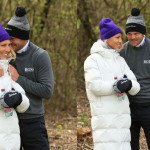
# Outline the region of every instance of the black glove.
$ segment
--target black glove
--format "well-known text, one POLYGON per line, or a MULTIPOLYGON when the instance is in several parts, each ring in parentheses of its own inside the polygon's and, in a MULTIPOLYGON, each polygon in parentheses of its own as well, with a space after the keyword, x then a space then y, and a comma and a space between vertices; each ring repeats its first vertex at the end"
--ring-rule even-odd
POLYGON ((19 104, 20 106, 20 104, 22 101, 22 97, 21 93, 16 92, 18 91, 12 90, 10 91, 5 93, 1 96, 0 101, 1 105, 6 108, 16 108, 19 104))
POLYGON ((122 78, 116 81, 113 86, 114 90, 118 93, 128 92, 131 88, 132 86, 132 84, 131 80, 127 79, 129 78, 123 77, 125 78, 122 78))

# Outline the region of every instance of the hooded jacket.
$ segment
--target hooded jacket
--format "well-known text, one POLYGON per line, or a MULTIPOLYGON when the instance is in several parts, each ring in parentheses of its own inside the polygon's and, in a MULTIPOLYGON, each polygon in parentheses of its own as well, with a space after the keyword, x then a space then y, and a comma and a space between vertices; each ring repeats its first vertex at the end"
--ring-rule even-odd
POLYGON ((125 75, 131 80, 132 84, 132 88, 128 91, 130 95, 134 95, 138 93, 140 89, 140 86, 136 79, 135 75, 133 73, 127 65, 125 61, 119 54, 116 50, 109 48, 104 42, 99 39, 98 41, 94 43, 91 49, 91 54, 85 61, 84 65, 86 89, 88 99, 89 99, 91 111, 91 124, 93 132, 94 150, 131 150, 130 143, 131 138, 130 135, 130 130, 129 130, 131 123, 129 104, 128 98, 126 93, 124 93, 125 99, 121 101, 118 100, 116 93, 113 88, 114 81, 114 77, 121 78, 125 75))
MULTIPOLYGON (((20 148, 20 132, 19 128, 18 119, 16 111, 22 113, 26 111, 29 106, 29 101, 25 94, 25 92, 21 86, 17 83, 12 80, 7 70, 9 65, 9 61, 7 60, 0 60, 0 64, 3 68, 4 70, 4 76, 0 77, 0 90, 3 89, 5 89, 5 92, 9 91, 13 88, 17 91, 21 93, 22 97, 22 101, 20 105, 17 106, 16 110, 12 108, 12 112, 13 112, 12 116, 6 116, 6 112, 5 114, 4 109, 1 104, 0 107, 0 150, 19 150, 20 148)), ((1 90, 0 93, 1 95, 1 90)))

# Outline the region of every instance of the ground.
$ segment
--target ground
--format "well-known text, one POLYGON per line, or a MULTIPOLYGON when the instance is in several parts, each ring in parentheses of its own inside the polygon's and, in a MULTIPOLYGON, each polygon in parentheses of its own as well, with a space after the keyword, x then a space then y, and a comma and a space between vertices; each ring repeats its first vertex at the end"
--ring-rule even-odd
MULTIPOLYGON (((92 136, 87 134, 80 137, 83 139, 78 139, 77 141, 77 131, 78 129, 87 128, 89 132, 90 130, 91 132, 91 124, 90 109, 89 105, 90 106, 85 93, 84 91, 80 91, 79 95, 77 98, 77 113, 78 113, 77 117, 73 115, 70 114, 72 113, 58 112, 50 112, 46 111, 45 115, 46 125, 48 131, 48 135, 50 143, 50 146, 51 150, 93 150, 93 143, 92 136)), ((147 150, 147 147, 144 132, 143 134, 143 130, 141 130, 140 145, 140 150, 147 150)))
POLYGON ((77 150, 77 139, 76 132, 77 134, 76 127, 76 117, 72 117, 72 116, 66 113, 62 112, 57 112, 57 116, 55 111, 54 115, 51 111, 51 113, 45 113, 45 117, 46 125, 48 133, 48 134, 50 145, 51 150, 77 150))

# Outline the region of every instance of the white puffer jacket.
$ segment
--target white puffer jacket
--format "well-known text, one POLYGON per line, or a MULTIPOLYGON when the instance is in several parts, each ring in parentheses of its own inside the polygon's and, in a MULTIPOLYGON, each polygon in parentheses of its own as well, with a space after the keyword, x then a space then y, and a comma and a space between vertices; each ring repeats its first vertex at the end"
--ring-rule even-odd
POLYGON ((0 77, 0 91, 1 93, 1 89, 5 89, 6 92, 11 90, 13 88, 17 91, 21 93, 22 95, 22 101, 20 105, 19 106, 18 105, 16 109, 17 110, 13 109, 13 115, 8 117, 5 116, 4 108, 0 105, 0 150, 19 150, 20 148, 20 132, 19 128, 18 119, 16 112, 17 111, 21 113, 25 112, 29 106, 29 99, 26 97, 24 89, 17 83, 11 80, 11 77, 9 76, 7 71, 8 67, 8 60, 0 60, 0 65, 3 66, 4 70, 4 76, 0 77))
POLYGON ((129 104, 128 98, 125 92, 125 100, 119 101, 117 98, 116 93, 113 89, 114 77, 118 77, 118 79, 126 75, 132 82, 132 87, 129 92, 132 96, 138 93, 140 89, 140 86, 136 79, 135 75, 132 72, 127 65, 125 61, 115 50, 108 48, 104 42, 100 40, 96 41, 91 49, 91 54, 86 60, 84 65, 86 88, 87 95, 90 103, 91 111, 91 123, 93 132, 94 150, 131 150, 130 143, 131 138, 130 135, 130 130, 129 130, 131 123, 129 104))

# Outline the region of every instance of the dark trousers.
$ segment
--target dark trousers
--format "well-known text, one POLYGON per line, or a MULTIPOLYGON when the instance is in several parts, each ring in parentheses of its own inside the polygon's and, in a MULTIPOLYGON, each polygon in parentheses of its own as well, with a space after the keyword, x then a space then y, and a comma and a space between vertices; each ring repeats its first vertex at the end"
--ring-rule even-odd
POLYGON ((20 130, 21 140, 21 144, 24 149, 25 150, 50 150, 49 145, 48 137, 46 128, 45 127, 45 121, 43 116, 41 117, 40 117, 29 119, 19 119, 20 130))
POLYGON ((131 146, 132 150, 139 150, 139 140, 141 126, 143 129, 146 137, 148 148, 149 150, 150 148, 150 103, 136 103, 130 102, 131 116, 131 129, 130 127, 131 135, 131 146))

